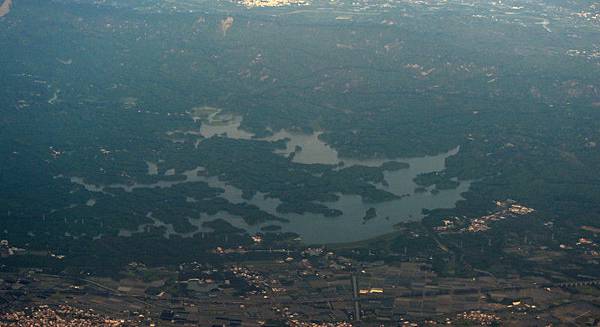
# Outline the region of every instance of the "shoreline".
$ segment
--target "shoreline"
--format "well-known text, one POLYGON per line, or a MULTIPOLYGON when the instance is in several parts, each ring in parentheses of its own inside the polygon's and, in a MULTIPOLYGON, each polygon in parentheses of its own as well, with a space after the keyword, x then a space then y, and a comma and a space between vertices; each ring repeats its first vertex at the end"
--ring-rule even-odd
POLYGON ((5 16, 10 12, 12 5, 13 0, 5 0, 0 7, 0 17, 4 17, 5 16))

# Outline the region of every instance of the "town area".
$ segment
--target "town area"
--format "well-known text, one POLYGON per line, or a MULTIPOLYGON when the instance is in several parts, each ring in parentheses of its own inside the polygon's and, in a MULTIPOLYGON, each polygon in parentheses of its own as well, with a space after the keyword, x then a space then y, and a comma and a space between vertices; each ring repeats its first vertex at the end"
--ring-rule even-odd
POLYGON ((561 281, 558 272, 551 276, 514 276, 496 277, 491 273, 482 271, 474 277, 443 277, 433 271, 431 264, 424 258, 406 256, 392 265, 380 260, 356 260, 322 247, 300 249, 271 249, 266 260, 243 261, 244 255, 257 249, 214 249, 224 259, 223 264, 213 265, 194 262, 184 263, 175 268, 150 267, 132 261, 117 279, 85 275, 50 274, 38 269, 11 270, 6 266, 0 277, 0 326, 23 326, 27 322, 51 322, 55 326, 168 326, 172 325, 195 326, 366 326, 477 325, 518 324, 535 325, 541 322, 557 325, 596 325, 600 316, 600 281, 591 279, 561 281))

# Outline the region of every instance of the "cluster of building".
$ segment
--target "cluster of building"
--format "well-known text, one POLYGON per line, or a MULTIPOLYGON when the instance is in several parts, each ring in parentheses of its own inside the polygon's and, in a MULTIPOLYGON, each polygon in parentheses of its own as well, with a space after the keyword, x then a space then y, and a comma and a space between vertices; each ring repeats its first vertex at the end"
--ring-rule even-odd
POLYGON ((507 309, 509 309, 511 313, 511 314, 518 313, 526 313, 530 311, 534 310, 538 307, 536 305, 525 303, 524 301, 516 300, 511 303, 511 304, 507 305, 507 309))
MULTIPOLYGON (((592 239, 584 237, 580 237, 575 244, 576 248, 583 252, 584 255, 595 258, 600 257, 600 245, 592 239)), ((574 248, 572 247, 561 243, 560 248, 566 250, 570 250, 574 248)))
POLYGON ((464 321, 474 324, 482 326, 487 326, 497 324, 499 323, 500 319, 496 314, 483 312, 479 310, 471 311, 461 313, 457 315, 457 320, 464 321))
POLYGON ((376 294, 380 294, 384 293, 384 289, 382 288, 367 288, 365 289, 360 289, 359 292, 360 295, 376 294))
POLYGON ((224 248, 219 246, 214 249, 213 253, 221 255, 236 254, 244 254, 248 252, 244 247, 240 246, 239 246, 235 248, 224 248))
POLYGON ((433 228, 434 231, 439 233, 460 232, 483 232, 490 229, 490 223, 518 216, 526 215, 534 212, 535 210, 520 204, 517 204, 515 200, 495 201, 495 203, 499 209, 494 213, 476 218, 470 220, 463 216, 462 218, 456 217, 449 217, 442 220, 442 224, 433 228))
POLYGON ((264 290, 271 289, 271 286, 259 272, 253 271, 246 267, 235 265, 229 268, 234 276, 242 279, 250 285, 255 287, 260 290, 263 290, 263 293, 265 293, 264 290))
POLYGON ((582 11, 580 12, 574 14, 574 15, 580 18, 582 18, 589 21, 600 21, 600 12, 582 11))
POLYGON ((457 229, 461 221, 462 220, 457 217, 449 217, 443 220, 442 221, 442 225, 434 227, 434 231, 440 233, 453 231, 457 229))
POLYGON ((42 305, 34 308, 25 308, 24 310, 0 313, 0 325, 8 327, 29 326, 43 326, 66 327, 72 326, 87 327, 96 327, 100 326, 107 327, 113 327, 124 326, 128 323, 124 320, 117 320, 108 318, 95 313, 92 309, 86 310, 80 309, 65 305, 60 305, 54 308, 46 305, 42 305))
POLYGON ((220 268, 209 267, 193 262, 180 266, 180 274, 178 283, 184 286, 191 293, 198 297, 208 296, 215 297, 224 292, 228 294, 228 290, 235 288, 247 296, 257 296, 267 299, 271 293, 277 293, 285 290, 278 285, 276 280, 268 280, 261 272, 253 270, 247 267, 236 264, 220 268))
POLYGON ((348 322, 326 323, 305 322, 296 320, 292 320, 288 322, 291 327, 352 327, 353 325, 354 324, 348 322))
POLYGON ((52 146, 49 147, 50 154, 54 159, 58 159, 63 153, 62 151, 57 150, 52 146))
POLYGON ((580 238, 576 244, 576 245, 581 246, 597 246, 593 241, 587 238, 580 238))
POLYGON ((309 5, 310 3, 306 0, 238 0, 238 4, 239 3, 249 8, 260 7, 280 7, 294 5, 309 5))
POLYGON ((23 254, 27 251, 24 249, 15 247, 10 245, 8 241, 9 240, 1 240, 0 243, 0 257, 5 258, 10 256, 23 254))
POLYGON ((532 213, 535 211, 534 209, 518 204, 513 200, 507 200, 505 201, 496 201, 496 205, 501 209, 494 213, 477 218, 473 219, 467 227, 462 231, 471 232, 482 232, 486 231, 490 229, 490 223, 493 222, 502 220, 513 217, 525 215, 532 213))
MULTIPOLYGON (((580 57, 584 58, 588 60, 600 59, 600 49, 570 49, 566 51, 566 55, 572 57, 580 57)), ((595 146, 591 146, 595 143, 593 142, 589 142, 589 143, 585 145, 590 148, 592 148, 595 146)))

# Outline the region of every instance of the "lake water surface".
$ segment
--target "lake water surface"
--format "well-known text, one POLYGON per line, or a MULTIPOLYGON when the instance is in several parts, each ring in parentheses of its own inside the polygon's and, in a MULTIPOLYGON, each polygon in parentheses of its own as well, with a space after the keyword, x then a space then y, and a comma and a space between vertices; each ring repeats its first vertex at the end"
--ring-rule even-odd
MULTIPOLYGON (((299 147, 303 149, 295 154, 293 161, 306 164, 317 163, 336 165, 343 161, 346 166, 354 165, 379 166, 386 162, 393 161, 407 162, 410 168, 393 171, 387 171, 383 174, 388 185, 375 185, 380 188, 404 198, 378 203, 363 203, 361 196, 338 194, 340 200, 324 204, 331 208, 341 210, 344 214, 338 217, 325 217, 319 214, 281 214, 275 210, 280 203, 278 199, 268 198, 263 194, 259 193, 249 200, 243 199, 241 190, 220 180, 216 177, 206 175, 202 167, 180 173, 185 176, 184 181, 161 181, 151 184, 136 183, 131 185, 117 184, 101 186, 86 183, 83 178, 72 177, 71 182, 82 185, 90 192, 103 192, 107 187, 120 188, 128 192, 141 188, 165 188, 182 183, 197 182, 206 182, 212 187, 224 189, 222 197, 233 203, 250 203, 271 214, 288 219, 287 223, 275 223, 281 226, 282 230, 297 233, 305 243, 333 243, 361 241, 394 231, 394 225, 400 222, 420 220, 423 216, 422 209, 451 208, 462 198, 461 194, 469 189, 470 181, 461 181, 459 186, 452 190, 443 190, 435 194, 430 192, 414 193, 417 186, 413 180, 419 174, 445 170, 445 159, 458 153, 458 147, 437 155, 417 158, 371 159, 365 160, 340 158, 336 150, 330 147, 318 138, 320 133, 307 134, 285 131, 279 131, 270 136, 261 140, 270 141, 288 139, 286 149, 276 152, 282 155, 289 155, 299 147), (377 216, 366 221, 363 219, 368 208, 375 208, 377 216)), ((228 119, 220 119, 213 123, 204 122, 199 133, 206 138, 217 136, 244 139, 255 139, 253 134, 240 129, 241 117, 232 116, 228 119)), ((248 226, 241 217, 221 212, 213 216, 204 215, 189 221, 198 229, 194 232, 179 235, 183 237, 189 237, 209 229, 202 227, 202 222, 219 218, 226 220, 233 225, 253 233, 260 231, 260 226, 248 226)), ((166 227, 165 236, 177 235, 172 226, 163 223, 148 213, 153 222, 149 225, 166 227)), ((156 175, 159 163, 147 162, 149 174, 156 175)), ((133 231, 121 231, 122 236, 143 232, 144 225, 133 231)), ((162 162, 161 166, 168 170, 168 163, 162 162)), ((179 173, 170 169, 171 174, 179 173)), ((269 225, 274 222, 267 222, 263 225, 269 225)))

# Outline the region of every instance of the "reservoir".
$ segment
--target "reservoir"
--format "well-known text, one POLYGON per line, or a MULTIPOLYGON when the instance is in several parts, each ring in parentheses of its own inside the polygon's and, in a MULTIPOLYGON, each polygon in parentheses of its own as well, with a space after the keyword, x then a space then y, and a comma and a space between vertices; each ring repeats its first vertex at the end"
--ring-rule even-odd
MULTIPOLYGON (((236 227, 244 229, 250 233, 257 233, 265 225, 277 225, 281 227, 281 231, 297 233, 306 244, 355 242, 379 236, 394 231, 394 225, 408 221, 417 221, 423 218, 423 209, 452 208, 462 198, 461 194, 470 188, 470 181, 461 181, 457 188, 432 193, 430 188, 424 192, 414 192, 418 186, 414 181, 415 177, 423 173, 444 171, 446 158, 458 154, 458 147, 437 155, 413 158, 375 159, 364 160, 345 158, 340 158, 337 151, 319 139, 320 132, 305 134, 282 130, 260 140, 273 141, 287 139, 286 149, 278 150, 278 154, 286 156, 297 150, 293 161, 306 164, 315 163, 334 165, 344 162, 344 166, 359 165, 377 167, 389 161, 407 162, 410 168, 384 172, 386 185, 374 185, 402 198, 378 203, 365 203, 360 196, 340 194, 337 201, 324 203, 327 207, 342 211, 343 215, 336 217, 326 217, 320 214, 309 213, 303 214, 284 214, 277 212, 276 208, 280 203, 279 199, 269 198, 259 192, 250 199, 243 199, 241 190, 220 180, 214 176, 208 176, 202 167, 187 171, 176 173, 185 176, 185 180, 171 181, 161 181, 151 184, 136 183, 132 184, 95 185, 86 183, 82 177, 72 177, 70 182, 84 186, 89 192, 103 192, 106 187, 119 188, 129 192, 142 188, 167 188, 181 183, 198 182, 205 182, 213 187, 225 190, 220 196, 232 203, 247 203, 255 205, 265 212, 287 219, 289 222, 266 222, 261 225, 249 225, 240 217, 222 211, 212 216, 204 214, 197 218, 188 218, 191 224, 197 228, 195 232, 180 234, 174 233, 173 228, 148 214, 153 221, 152 225, 166 228, 165 238, 176 234, 182 237, 191 237, 197 233, 211 231, 202 226, 203 222, 218 219, 224 219, 236 227), (368 219, 364 219, 366 211, 375 209, 376 215, 368 219)), ((204 122, 199 133, 205 138, 218 136, 232 138, 253 139, 255 135, 240 129, 241 117, 229 115, 227 119, 216 119, 211 122, 204 122)), ((147 162, 149 175, 157 174, 159 163, 147 162)), ((136 231, 121 231, 120 235, 125 236, 144 231, 141 225, 136 231)), ((160 162, 162 168, 169 170, 168 162, 160 162)))

